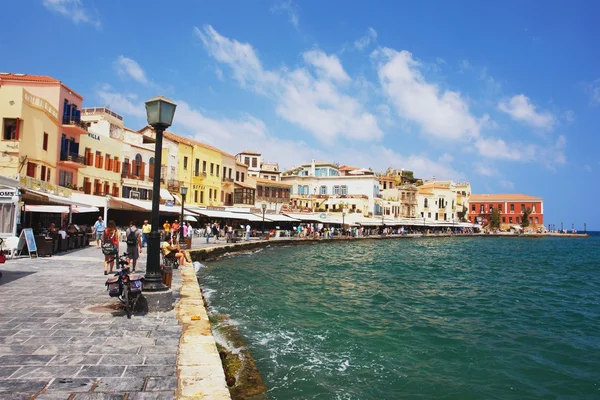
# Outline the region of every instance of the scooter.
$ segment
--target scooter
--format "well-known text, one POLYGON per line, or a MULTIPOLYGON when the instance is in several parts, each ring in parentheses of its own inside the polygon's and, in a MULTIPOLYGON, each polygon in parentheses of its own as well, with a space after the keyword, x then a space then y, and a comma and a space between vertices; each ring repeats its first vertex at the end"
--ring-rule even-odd
POLYGON ((121 270, 107 279, 106 284, 110 297, 118 297, 120 301, 124 304, 127 318, 130 319, 143 290, 143 276, 140 274, 136 274, 130 273, 127 258, 128 253, 124 253, 119 257, 118 264, 118 268, 121 270))

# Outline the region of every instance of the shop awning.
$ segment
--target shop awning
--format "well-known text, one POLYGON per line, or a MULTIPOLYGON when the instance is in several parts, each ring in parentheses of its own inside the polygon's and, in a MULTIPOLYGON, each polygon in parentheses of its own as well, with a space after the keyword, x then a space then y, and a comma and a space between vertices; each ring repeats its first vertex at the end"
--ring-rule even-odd
POLYGON ((162 200, 174 200, 174 199, 173 195, 166 189, 162 188, 160 190, 160 196, 162 200))
POLYGON ((70 207, 68 206, 45 205, 44 205, 25 205, 25 212, 31 212, 54 213, 58 213, 65 214, 69 213, 70 207))
POLYGON ((50 203, 65 205, 72 205, 84 207, 88 207, 90 205, 74 201, 73 198, 54 195, 48 193, 42 192, 28 188, 20 187, 23 192, 23 198, 25 202, 30 198, 34 201, 40 201, 50 203))
MULTIPOLYGON (((299 220, 288 216, 283 214, 265 214, 265 220, 270 220, 276 222, 299 222, 299 220)), ((262 221, 262 215, 254 214, 255 215, 259 216, 262 221)))
POLYGON ((285 215, 291 218, 295 219, 299 221, 310 222, 324 222, 319 218, 318 214, 304 213, 292 213, 286 212, 285 215))
MULTIPOLYGON (((250 213, 225 211, 226 210, 216 210, 195 208, 191 208, 190 211, 196 214, 211 218, 228 219, 233 219, 249 221, 262 221, 262 216, 260 217, 250 213)), ((265 216, 265 221, 272 221, 265 216)))
POLYGON ((90 207, 74 206, 70 207, 68 206, 46 205, 25 205, 25 211, 28 212, 58 213, 65 214, 69 213, 70 210, 74 213, 98 212, 100 210, 96 207, 90 207))

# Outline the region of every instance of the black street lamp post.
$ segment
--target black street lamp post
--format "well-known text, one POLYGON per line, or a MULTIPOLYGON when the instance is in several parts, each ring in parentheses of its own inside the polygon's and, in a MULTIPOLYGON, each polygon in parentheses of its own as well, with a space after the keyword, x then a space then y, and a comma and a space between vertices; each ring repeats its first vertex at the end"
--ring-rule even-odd
POLYGON ((262 215, 262 231, 263 239, 265 239, 265 224, 265 214, 267 207, 267 205, 264 201, 261 205, 262 215))
POLYGON ((563 222, 561 222, 561 228, 560 233, 563 233, 563 222))
POLYGON ((162 156, 162 146, 163 132, 171 125, 177 104, 164 97, 160 96, 150 99, 145 103, 147 115, 148 124, 153 127, 156 135, 154 162, 154 172, 152 198, 151 229, 148 240, 148 247, 147 266, 144 281, 144 290, 149 292, 164 291, 170 289, 162 283, 162 276, 160 268, 160 243, 159 220, 160 188, 160 183, 162 156))
POLYGON ((427 234, 426 233, 425 226, 425 222, 426 220, 424 215, 423 220, 423 235, 427 234))
POLYGON ((584 233, 587 233, 587 230, 586 223, 584 223, 584 233))
POLYGON ((180 230, 180 237, 179 242, 181 243, 185 243, 184 234, 184 230, 183 226, 184 222, 184 205, 188 188, 185 186, 181 186, 180 189, 180 193, 182 197, 181 205, 181 209, 180 230))
POLYGON ((344 210, 342 210, 342 216, 343 220, 342 227, 342 236, 344 236, 345 232, 345 216, 346 214, 344 210))

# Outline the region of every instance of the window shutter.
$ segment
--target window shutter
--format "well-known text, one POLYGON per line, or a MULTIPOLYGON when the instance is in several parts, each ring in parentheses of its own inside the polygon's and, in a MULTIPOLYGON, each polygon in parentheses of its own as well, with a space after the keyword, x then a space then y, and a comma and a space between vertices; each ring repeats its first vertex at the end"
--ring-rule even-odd
POLYGON ((142 162, 140 164, 140 174, 139 176, 140 180, 144 180, 145 176, 145 164, 146 163, 142 162))
POLYGON ((19 140, 20 127, 21 121, 21 120, 17 118, 16 121, 16 127, 15 136, 15 140, 19 140))

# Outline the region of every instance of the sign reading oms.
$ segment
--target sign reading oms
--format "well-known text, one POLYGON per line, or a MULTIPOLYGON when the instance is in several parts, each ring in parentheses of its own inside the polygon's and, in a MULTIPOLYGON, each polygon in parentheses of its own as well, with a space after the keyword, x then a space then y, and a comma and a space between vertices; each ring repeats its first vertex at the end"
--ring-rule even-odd
POLYGON ((0 197, 11 197, 15 195, 15 191, 13 190, 0 189, 0 197))

